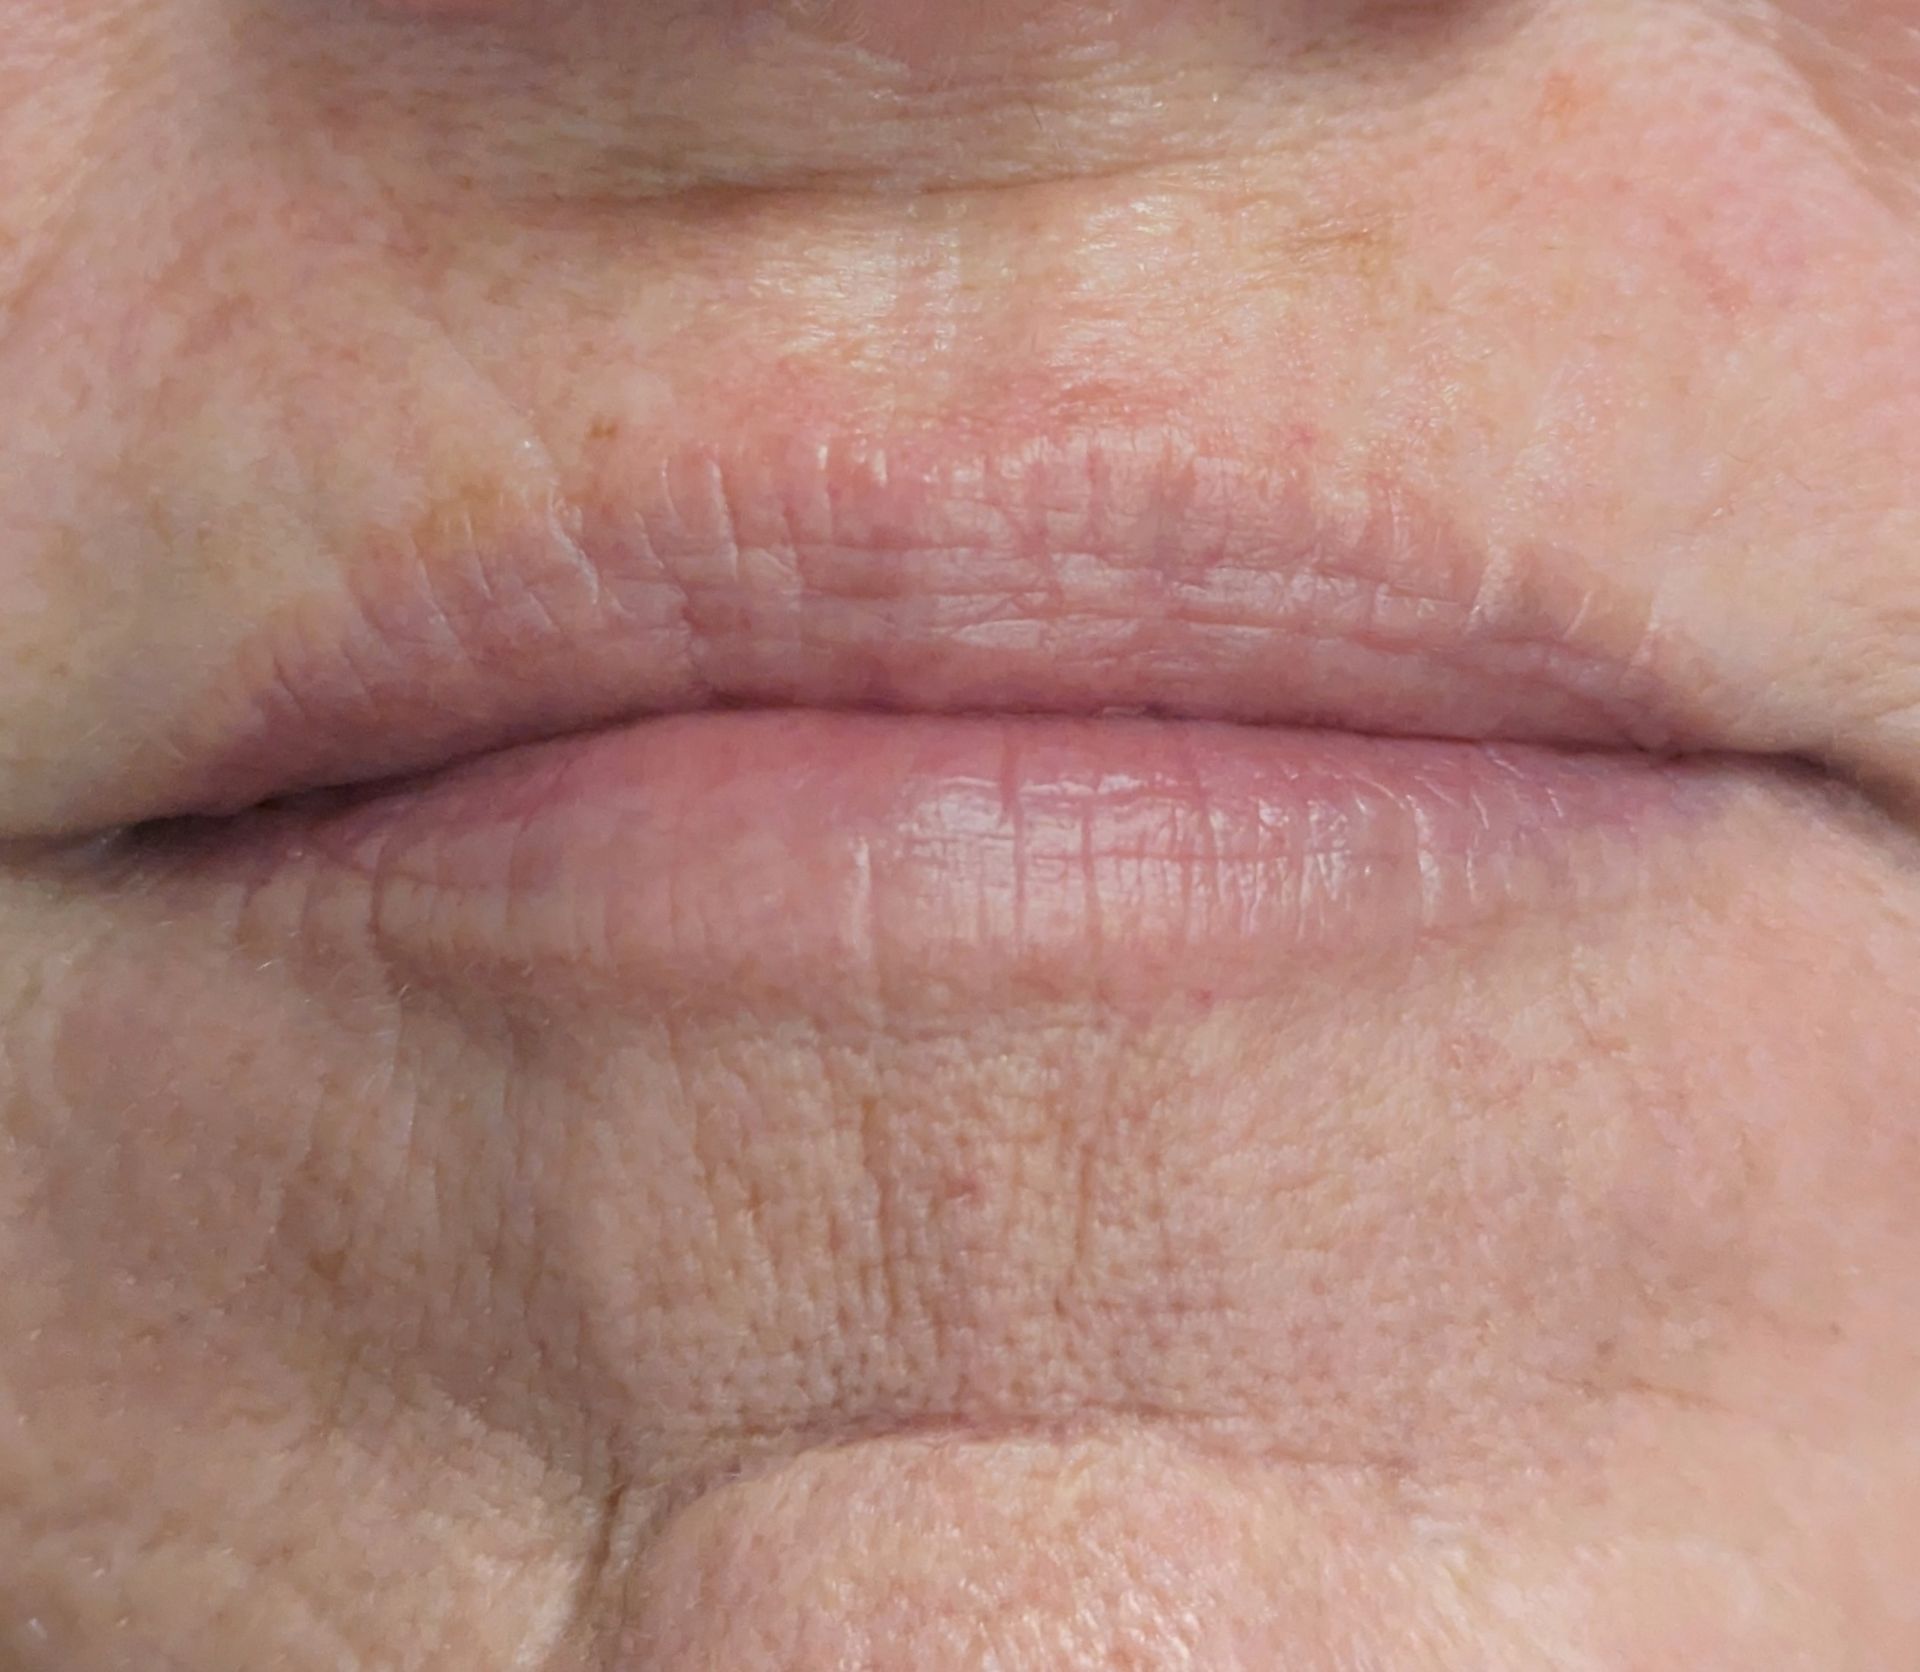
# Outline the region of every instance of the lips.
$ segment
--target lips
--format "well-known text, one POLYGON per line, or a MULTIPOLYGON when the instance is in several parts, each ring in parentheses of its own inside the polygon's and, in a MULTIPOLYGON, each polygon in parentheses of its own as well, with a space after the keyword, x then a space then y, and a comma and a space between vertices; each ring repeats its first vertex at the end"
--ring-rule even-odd
POLYGON ((1315 477, 1308 431, 1295 458, 1254 464, 1200 438, 1164 431, 988 436, 950 427, 881 437, 829 433, 604 458, 579 497, 527 507, 476 497, 439 503, 414 524, 371 537, 329 584, 263 618, 185 706, 188 722, 116 796, 114 820, 232 812, 294 791, 416 772, 504 747, 658 714, 761 706, 927 713, 1101 714, 1113 711, 1398 735, 1673 750, 1714 744, 1676 678, 1686 647, 1661 635, 1648 599, 1624 594, 1567 551, 1472 542, 1413 481, 1315 477))
POLYGON ((235 821, 187 821, 132 841, 130 861, 221 902, 244 898, 274 944, 336 922, 356 941, 372 925, 386 963, 433 983, 622 995, 622 1002, 678 1013, 706 1006, 773 1013, 801 1001, 815 1019, 851 1025, 1087 1001, 1142 1016, 1178 1003, 1253 997, 1284 981, 1475 934, 1533 911, 1566 919, 1623 906, 1752 788, 1747 774, 1713 761, 1663 763, 1621 754, 1127 718, 893 716, 794 709, 673 715, 497 753, 419 781, 301 798, 235 821))
POLYGON ((878 1004, 889 991, 1163 998, 1177 987, 1218 995, 1267 978, 1273 957, 1381 951, 1535 907, 1565 912, 1639 884, 1651 847, 1710 818, 1748 769, 1673 757, 1701 735, 1664 675, 1676 653, 1642 600, 1610 593, 1562 552, 1474 548, 1403 481, 1316 481, 1303 458, 1269 469, 1164 433, 984 440, 951 430, 875 439, 839 434, 607 462, 594 493, 518 520, 462 504, 361 553, 339 588, 261 622, 197 706, 198 734, 172 753, 128 850, 221 883, 371 890, 444 965, 573 971, 597 962, 674 997, 831 989, 878 1004))

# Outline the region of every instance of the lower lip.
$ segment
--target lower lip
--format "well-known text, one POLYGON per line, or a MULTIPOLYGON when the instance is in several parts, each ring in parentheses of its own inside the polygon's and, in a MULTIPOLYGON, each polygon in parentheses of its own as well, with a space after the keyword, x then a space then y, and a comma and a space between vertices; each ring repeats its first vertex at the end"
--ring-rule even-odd
POLYGON ((408 784, 313 796, 195 831, 190 868, 244 873, 251 899, 271 884, 294 883, 309 924, 315 887, 370 893, 386 954, 448 974, 511 971, 559 986, 617 976, 624 991, 687 1005, 795 1004, 868 1023, 912 1009, 1097 1000, 1131 1009, 1264 991, 1297 962, 1394 955, 1528 911, 1561 913, 1614 903, 1648 878, 1655 843, 1698 825, 1728 777, 1710 767, 1615 754, 1136 718, 897 716, 795 710, 685 714, 501 752, 408 784))

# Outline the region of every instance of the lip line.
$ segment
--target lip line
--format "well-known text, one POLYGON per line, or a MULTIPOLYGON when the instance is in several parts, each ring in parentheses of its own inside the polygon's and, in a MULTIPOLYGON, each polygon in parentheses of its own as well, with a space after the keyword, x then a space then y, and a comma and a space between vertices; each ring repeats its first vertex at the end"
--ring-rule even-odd
POLYGON ((644 710, 593 723, 485 746, 400 772, 292 789, 229 811, 164 815, 117 828, 128 833, 182 826, 209 829, 238 825, 259 815, 307 815, 404 798, 509 756, 609 740, 653 724, 702 716, 804 715, 853 716, 907 726, 918 722, 1079 721, 1094 725, 1131 722, 1167 728, 1228 727, 1241 734, 1308 743, 1334 738, 1391 745, 1489 753, 1517 749, 1571 760, 1614 761, 1628 767, 1797 764, 1797 758, 1715 748, 1655 749, 1601 742, 1498 735, 1476 736, 1377 731, 1348 726, 1253 720, 1169 710, 1160 705, 1114 705, 1098 711, 1027 706, 938 709, 809 703, 778 704, 722 701, 698 707, 644 710))
POLYGON ((1487 930, 1531 909, 1562 916, 1660 884, 1678 849, 1747 796, 1741 774, 1614 751, 1116 716, 883 714, 794 710, 681 713, 477 757, 433 778, 299 798, 261 815, 152 831, 105 861, 105 873, 228 903, 261 934, 376 935, 386 959, 441 981, 534 980, 555 1003, 613 974, 629 996, 726 1007, 806 994, 812 1010, 862 1025, 912 995, 940 1010, 1097 998, 1126 1006, 1259 994, 1292 957, 1368 959, 1487 930))
POLYGON ((582 725, 493 744, 400 771, 293 788, 229 810, 165 813, 73 835, 0 839, 0 862, 24 867, 85 865, 132 850, 169 847, 182 836, 195 848, 242 845, 260 822, 303 821, 390 803, 395 805, 510 756, 610 739, 658 723, 706 715, 836 715, 910 724, 929 721, 1076 720, 1096 725, 1133 722, 1168 728, 1223 727, 1238 733, 1313 743, 1325 738, 1486 754, 1514 751, 1629 770, 1716 768, 1817 779, 1822 787, 1885 812, 1879 798, 1822 760, 1801 754, 1714 747, 1655 749, 1585 740, 1386 732, 1345 726, 1245 720, 1168 710, 1154 705, 1115 705, 1097 712, 1029 707, 940 710, 798 703, 768 704, 723 701, 703 707, 640 711, 582 725))

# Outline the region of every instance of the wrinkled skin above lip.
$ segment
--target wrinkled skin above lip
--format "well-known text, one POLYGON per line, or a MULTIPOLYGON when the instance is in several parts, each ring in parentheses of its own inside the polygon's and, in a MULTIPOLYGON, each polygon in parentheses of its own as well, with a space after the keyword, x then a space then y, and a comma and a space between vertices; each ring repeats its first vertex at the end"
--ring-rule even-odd
MULTIPOLYGON (((1570 1669, 1883 1672, 1920 1661, 1920 48, 1899 0, 1733 5, 1716 0, 1511 0, 1511 4, 617 4, 617 0, 14 0, 0 20, 0 1656, 11 1667, 1570 1669), (1485 650, 1513 622, 1527 673, 1562 676, 1552 651, 1655 675, 1713 790, 1686 819, 1553 849, 1553 866, 1604 888, 1482 911, 1470 866, 1435 885, 1474 906, 1416 933, 1267 942, 1253 929, 1221 953, 1236 982, 1209 986, 1163 889, 1151 938, 1073 920, 1122 969, 1046 985, 996 963, 997 879, 1066 852, 1072 806, 1037 836, 986 795, 935 797, 914 851, 938 910, 890 911, 856 854, 824 853, 829 889, 718 830, 711 864, 634 879, 665 931, 626 939, 572 886, 554 831, 488 851, 543 867, 538 891, 434 891, 300 868, 191 862, 148 818, 262 716, 290 752, 356 711, 335 764, 626 713, 660 679, 725 668, 753 701, 908 690, 990 696, 1006 678, 1096 707, 1245 689, 1308 551, 1223 538, 1190 570, 1140 534, 1113 539, 1114 495, 1137 437, 1275 473, 1315 509, 1303 527, 1358 513, 1379 574, 1435 573, 1471 660, 1476 726, 1517 670, 1485 650), (808 520, 764 466, 799 438, 824 444, 859 512, 808 520), (937 436, 945 506, 905 539, 875 460, 937 436), (964 440, 997 462, 1001 543, 965 523, 964 440), (766 900, 803 900, 832 934, 807 944, 766 900), (909 971, 878 1006, 847 1002, 878 967, 909 971), (1064 462, 1109 470, 1060 510, 1064 462)), ((1214 874, 1205 818, 1097 854, 1100 911, 1141 922, 1153 876, 1214 874)), ((1334 841, 1247 841, 1242 918, 1310 896, 1334 841)), ((1415 727, 1423 692, 1407 662, 1289 663, 1286 691, 1323 695, 1334 680, 1415 727)), ((1391 586, 1353 594, 1355 643, 1394 631, 1391 586)), ((255 852, 259 815, 211 828, 209 852, 255 852)))
POLYGON ((1040 5, 1013 31, 963 30, 949 9, 725 7, 668 17, 649 4, 502 5, 460 24, 350 1, 253 0, 209 25, 129 8, 82 29, 56 4, 36 7, 7 89, 16 245, 0 364, 11 392, 0 670, 0 836, 67 834, 199 805, 191 769, 283 699, 325 733, 327 690, 364 682, 371 714, 402 738, 426 722, 387 693, 395 661, 427 663, 438 726, 475 747, 514 714, 556 730, 643 709, 696 674, 757 700, 838 700, 868 660, 881 690, 955 686, 896 664, 976 660, 968 700, 1034 687, 1018 649, 1068 663, 1108 640, 1128 701, 1216 684, 1155 621, 1211 623, 1223 667, 1254 653, 1294 661, 1302 581, 1344 581, 1350 612, 1390 628, 1408 593, 1466 610, 1461 632, 1624 665, 1661 688, 1688 745, 1800 753, 1910 797, 1920 776, 1912 482, 1920 424, 1913 226, 1887 188, 1885 134, 1843 128, 1834 113, 1911 97, 1898 18, 1859 7, 1845 36, 1772 7, 1737 27, 1718 6, 1040 5), (1170 551, 1143 562, 1134 489, 1170 477, 1198 499, 1165 505, 1170 551), (754 633, 844 656, 837 683, 796 671, 754 633), (890 545, 925 617, 883 621, 890 545), (922 506, 871 478, 890 458, 927 484, 922 506), (936 76, 895 33, 936 29, 936 76), (56 141, 94 124, 97 151, 56 141))

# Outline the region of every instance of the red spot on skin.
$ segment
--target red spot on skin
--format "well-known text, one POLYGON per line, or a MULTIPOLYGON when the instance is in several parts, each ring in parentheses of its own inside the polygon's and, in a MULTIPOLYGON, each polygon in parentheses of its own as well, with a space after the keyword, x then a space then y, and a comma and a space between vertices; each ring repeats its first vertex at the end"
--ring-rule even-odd
POLYGON ((1755 300, 1753 286, 1716 255, 1701 239, 1698 228, 1681 213, 1673 212, 1664 217, 1665 229, 1671 234, 1675 264, 1713 309, 1723 318, 1740 317, 1752 310, 1755 300))

